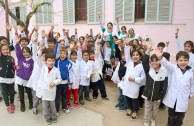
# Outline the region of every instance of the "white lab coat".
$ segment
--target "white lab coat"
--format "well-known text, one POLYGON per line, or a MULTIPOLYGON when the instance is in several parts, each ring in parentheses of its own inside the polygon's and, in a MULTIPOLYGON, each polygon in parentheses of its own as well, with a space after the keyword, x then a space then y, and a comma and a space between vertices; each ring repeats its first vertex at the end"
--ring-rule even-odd
POLYGON ((57 85, 61 83, 61 78, 60 71, 55 67, 54 66, 50 72, 49 74, 48 71, 48 66, 45 64, 43 64, 41 71, 40 78, 38 84, 38 88, 36 94, 37 97, 42 98, 42 100, 53 101, 55 100, 56 94, 56 86, 52 87, 54 88, 50 88, 50 86, 49 86, 51 82, 53 82, 57 85))
POLYGON ((123 91, 123 95, 124 95, 131 98, 135 99, 138 98, 139 94, 139 89, 143 82, 145 82, 146 77, 143 67, 142 63, 139 63, 138 65, 134 67, 134 63, 131 58, 129 52, 130 52, 130 48, 129 46, 125 46, 125 56, 127 64, 126 64, 127 66, 126 73, 124 77, 124 83, 121 83, 124 85, 120 85, 120 86, 123 91), (131 77, 135 78, 135 82, 129 81, 128 78, 131 77))
POLYGON ((194 78, 192 69, 187 70, 184 74, 182 72, 180 68, 176 65, 174 65, 170 63, 164 58, 162 58, 162 60, 160 62, 169 72, 171 75, 171 81, 172 82, 168 83, 168 86, 166 94, 163 100, 163 103, 167 106, 171 108, 174 108, 176 102, 176 106, 175 111, 178 112, 185 112, 187 111, 189 98, 193 96, 194 88, 194 78))
POLYGON ((70 60, 70 61, 72 64, 72 83, 73 81, 72 85, 72 89, 78 89, 79 88, 80 80, 80 72, 79 74, 80 67, 80 63, 77 59, 76 62, 74 62, 70 60))
POLYGON ((89 86, 90 82, 90 79, 92 71, 92 62, 91 61, 87 61, 87 62, 83 60, 81 60, 80 65, 80 85, 85 86, 89 86), (89 78, 87 81, 86 77, 89 78))
POLYGON ((117 66, 112 76, 111 80, 116 84, 117 84, 122 80, 119 79, 118 70, 119 72, 120 62, 118 62, 117 66))

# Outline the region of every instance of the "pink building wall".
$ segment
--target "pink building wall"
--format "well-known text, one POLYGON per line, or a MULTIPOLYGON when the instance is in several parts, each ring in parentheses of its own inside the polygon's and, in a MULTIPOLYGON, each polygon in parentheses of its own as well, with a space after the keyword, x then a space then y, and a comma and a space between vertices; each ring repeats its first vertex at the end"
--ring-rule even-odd
MULTIPOLYGON (((174 33, 176 28, 180 28, 180 40, 183 41, 190 40, 194 41, 194 10, 193 6, 194 4, 194 0, 186 0, 188 1, 180 0, 174 0, 173 7, 172 24, 146 24, 142 23, 128 24, 121 24, 126 26, 128 30, 130 27, 134 28, 136 33, 143 37, 147 35, 149 35, 154 43, 154 45, 161 41, 170 41, 169 50, 172 56, 172 60, 174 60, 174 56, 176 53, 176 46, 174 38, 174 33)), ((54 31, 60 31, 61 33, 62 28, 65 28, 70 30, 70 35, 74 33, 74 29, 77 28, 78 30, 78 34, 79 36, 84 35, 87 33, 89 33, 89 29, 93 28, 94 34, 94 35, 100 32, 101 32, 100 26, 98 25, 79 24, 71 25, 63 25, 63 21, 62 18, 63 14, 62 9, 63 5, 62 4, 62 0, 57 0, 53 2, 54 12, 54 16, 53 23, 55 27, 54 31)), ((113 18, 114 0, 105 0, 105 22, 104 26, 106 26, 107 22, 113 22, 113 18)), ((0 17, 0 35, 5 35, 5 23, 4 12, 1 12, 0 17)), ((30 20, 30 25, 29 29, 32 29, 33 25, 35 25, 35 15, 31 21, 30 20)), ((40 31, 41 29, 45 29, 48 31, 50 27, 51 26, 40 26, 40 31)), ((114 31, 117 32, 117 29, 115 24, 114 27, 114 31)))

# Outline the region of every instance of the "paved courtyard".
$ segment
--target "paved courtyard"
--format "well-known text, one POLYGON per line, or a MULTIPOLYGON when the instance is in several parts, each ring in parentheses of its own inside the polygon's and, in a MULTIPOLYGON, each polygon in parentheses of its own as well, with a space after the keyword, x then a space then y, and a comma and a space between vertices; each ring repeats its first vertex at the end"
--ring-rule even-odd
MULTIPOLYGON (((137 120, 133 121, 128 117, 125 116, 126 112, 124 111, 120 111, 114 107, 117 103, 118 91, 117 87, 111 82, 106 82, 106 86, 108 95, 110 99, 109 101, 103 100, 99 97, 96 101, 88 102, 87 103, 87 100, 85 105, 78 109, 72 109, 70 114, 66 114, 61 111, 58 120, 59 121, 55 124, 51 124, 54 126, 129 126, 143 126, 143 110, 140 110, 139 115, 137 120)), ((42 115, 41 111, 40 112, 37 116, 33 115, 31 111, 27 109, 24 113, 20 112, 19 107, 19 102, 15 101, 16 106, 16 110, 14 114, 10 115, 5 110, 5 106, 3 102, 0 103, 0 126, 42 126, 46 125, 42 115)), ((194 99, 191 99, 189 105, 189 109, 186 115, 183 126, 193 126, 194 122, 194 99)), ((166 126, 167 118, 167 110, 163 110, 159 112, 157 123, 157 126, 166 126)), ((40 105, 40 110, 41 110, 41 106, 40 105)))

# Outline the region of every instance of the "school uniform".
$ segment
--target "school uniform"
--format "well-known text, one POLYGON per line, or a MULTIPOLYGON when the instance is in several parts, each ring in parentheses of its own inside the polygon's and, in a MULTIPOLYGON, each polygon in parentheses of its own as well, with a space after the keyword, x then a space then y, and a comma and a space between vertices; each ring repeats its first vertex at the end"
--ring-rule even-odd
POLYGON ((0 55, 0 82, 2 90, 2 94, 4 99, 5 104, 7 107, 11 105, 9 104, 14 104, 14 84, 15 78, 14 80, 15 72, 15 62, 13 57, 11 56, 5 56, 1 54, 0 55))
POLYGON ((80 65, 80 72, 79 70, 80 74, 80 79, 79 94, 79 100, 83 100, 83 91, 85 92, 85 96, 84 94, 85 97, 89 97, 89 88, 90 82, 90 78, 92 71, 92 63, 91 61, 87 61, 81 60, 80 65), (89 79, 86 79, 86 77, 89 78, 89 79))
POLYGON ((42 102, 43 112, 44 118, 47 120, 54 119, 52 120, 56 119, 56 108, 55 104, 56 92, 56 87, 57 85, 61 83, 61 78, 60 71, 55 67, 54 67, 51 69, 49 69, 47 65, 44 63, 43 62, 42 67, 40 77, 38 84, 38 88, 36 94, 36 95, 38 98, 42 98, 42 102), (52 88, 49 86, 51 82, 54 82, 56 86, 53 87, 52 88))
POLYGON ((143 94, 142 96, 145 100, 145 104, 144 121, 146 123, 150 123, 151 119, 154 120, 156 120, 157 112, 158 114, 158 110, 160 103, 160 99, 161 101, 166 93, 167 85, 168 85, 167 70, 162 66, 160 66, 160 69, 157 74, 154 69, 154 67, 153 69, 149 63, 150 56, 146 54, 145 54, 142 59, 142 62, 144 70, 146 74, 146 82, 143 94))
POLYGON ((123 91, 123 95, 126 96, 126 101, 129 109, 130 109, 137 112, 139 109, 138 97, 139 95, 139 89, 142 84, 145 80, 145 73, 143 69, 142 63, 136 64, 134 63, 129 55, 130 48, 129 46, 125 46, 125 56, 127 64, 126 75, 125 73, 123 84, 120 86, 123 91), (135 78, 135 82, 129 81, 128 78, 131 77, 135 78))
POLYGON ((98 96, 98 89, 100 90, 101 96, 102 98, 106 98, 107 96, 105 87, 104 83, 103 76, 102 72, 103 64, 100 59, 101 59, 100 48, 99 44, 98 46, 96 41, 95 46, 95 59, 92 61, 91 59, 92 65, 92 71, 93 75, 91 77, 91 84, 93 88, 93 98, 95 98, 95 100, 98 96))
POLYGON ((181 70, 178 65, 173 65, 170 63, 164 58, 162 58, 160 62, 169 72, 171 75, 171 81, 168 85, 167 91, 163 101, 164 104, 169 107, 169 111, 168 124, 169 126, 174 125, 175 125, 174 123, 179 126, 180 126, 183 124, 183 120, 185 115, 186 110, 187 112, 189 98, 193 96, 194 88, 194 78, 192 69, 188 66, 187 65, 186 70, 181 70))
POLYGON ((106 44, 106 42, 103 47, 104 63, 103 70, 103 74, 107 74, 108 69, 110 69, 111 65, 110 59, 111 57, 111 48, 110 47, 108 48, 106 44))
POLYGON ((74 104, 78 103, 78 97, 79 85, 80 81, 79 83, 80 79, 80 72, 79 74, 80 67, 80 63, 77 59, 75 62, 71 60, 70 61, 72 64, 72 86, 71 84, 72 88, 71 89, 67 91, 67 104, 71 104, 70 103, 71 94, 73 93, 74 99, 74 104))

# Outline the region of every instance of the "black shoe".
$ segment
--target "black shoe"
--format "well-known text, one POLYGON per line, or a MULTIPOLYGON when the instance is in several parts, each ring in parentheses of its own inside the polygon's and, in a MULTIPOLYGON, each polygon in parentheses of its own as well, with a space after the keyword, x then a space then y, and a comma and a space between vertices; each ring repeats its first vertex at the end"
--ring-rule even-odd
POLYGON ((110 101, 109 100, 109 98, 107 97, 102 97, 102 99, 110 101))
POLYGON ((30 111, 33 107, 33 105, 31 103, 29 106, 30 111))
POLYGON ((21 105, 20 110, 21 112, 25 112, 25 105, 21 105))
POLYGON ((85 103, 83 99, 80 99, 79 102, 81 105, 84 105, 85 103))
POLYGON ((46 120, 46 124, 49 125, 53 124, 52 123, 52 121, 50 120, 46 120))
POLYGON ((120 107, 120 106, 119 102, 116 106, 115 104, 115 108, 120 107))

